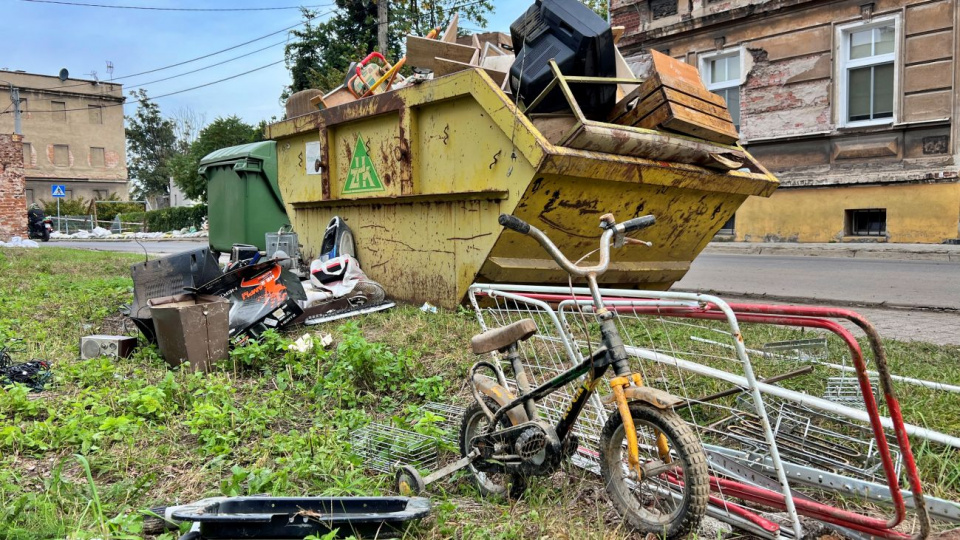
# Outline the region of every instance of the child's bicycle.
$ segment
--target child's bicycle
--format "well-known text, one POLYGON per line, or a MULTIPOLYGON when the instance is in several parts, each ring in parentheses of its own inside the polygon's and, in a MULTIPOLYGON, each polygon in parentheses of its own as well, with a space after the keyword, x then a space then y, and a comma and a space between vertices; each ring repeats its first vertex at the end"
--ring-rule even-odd
POLYGON ((527 476, 549 476, 557 470, 564 459, 575 454, 579 443, 572 431, 582 410, 611 365, 615 376, 609 382, 618 414, 610 416, 601 433, 600 450, 601 472, 609 498, 629 525, 636 530, 669 539, 683 537, 696 529, 708 504, 709 482, 706 455, 693 430, 671 409, 682 401, 662 390, 644 386, 640 375, 631 371, 625 349, 614 320, 614 314, 603 306, 596 278, 608 269, 611 239, 616 248, 631 240, 625 235, 654 224, 653 216, 643 216, 616 225, 613 215, 602 216, 599 263, 593 266, 578 266, 570 262, 542 231, 513 216, 501 215, 499 221, 502 226, 535 238, 561 267, 572 276, 586 277, 600 322, 601 346, 583 363, 532 389, 518 351, 518 344, 536 334, 535 321, 527 319, 477 335, 472 340, 472 351, 479 356, 499 350, 513 369, 519 396, 512 396, 499 363, 481 360, 472 367, 470 383, 476 402, 465 410, 459 438, 463 459, 422 479, 412 467, 403 467, 396 473, 401 492, 416 493, 433 481, 468 466, 484 494, 508 496, 522 493, 527 476), (537 401, 587 375, 557 425, 551 425, 539 414, 537 401), (493 378, 480 374, 483 369, 493 373, 493 378))

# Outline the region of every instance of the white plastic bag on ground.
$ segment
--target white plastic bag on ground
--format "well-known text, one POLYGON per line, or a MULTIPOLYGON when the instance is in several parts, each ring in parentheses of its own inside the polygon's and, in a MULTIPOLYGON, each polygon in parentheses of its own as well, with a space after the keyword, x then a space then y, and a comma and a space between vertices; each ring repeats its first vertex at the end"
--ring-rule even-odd
POLYGON ((18 236, 13 236, 9 242, 0 242, 0 247, 19 248, 37 248, 40 246, 37 242, 27 239, 26 240, 18 236))
POLYGON ((324 261, 314 260, 311 264, 309 282, 304 282, 304 289, 307 296, 307 300, 302 307, 308 308, 343 298, 363 297, 363 303, 376 304, 385 301, 385 292, 381 285, 369 279, 360 268, 357 260, 349 255, 345 255, 324 261))

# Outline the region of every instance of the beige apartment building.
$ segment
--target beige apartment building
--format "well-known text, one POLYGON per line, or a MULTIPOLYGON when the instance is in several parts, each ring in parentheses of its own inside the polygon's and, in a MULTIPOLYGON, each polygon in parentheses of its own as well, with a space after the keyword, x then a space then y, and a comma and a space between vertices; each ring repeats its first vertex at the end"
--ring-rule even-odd
POLYGON ((0 70, 0 110, 6 110, 0 117, 0 133, 14 133, 14 115, 10 95, 10 84, 19 89, 27 204, 53 199, 51 191, 53 185, 65 185, 66 198, 81 197, 87 200, 105 198, 114 193, 126 200, 128 196, 128 178, 126 164, 122 85, 111 83, 26 73, 0 70))
POLYGON ((628 59, 654 49, 697 66, 707 87, 725 98, 740 130, 742 145, 781 179, 781 186, 769 199, 753 198, 745 202, 725 231, 732 238, 747 241, 866 242, 960 242, 960 187, 957 146, 960 72, 957 68, 959 0, 612 0, 613 24, 626 26, 620 48, 628 59))

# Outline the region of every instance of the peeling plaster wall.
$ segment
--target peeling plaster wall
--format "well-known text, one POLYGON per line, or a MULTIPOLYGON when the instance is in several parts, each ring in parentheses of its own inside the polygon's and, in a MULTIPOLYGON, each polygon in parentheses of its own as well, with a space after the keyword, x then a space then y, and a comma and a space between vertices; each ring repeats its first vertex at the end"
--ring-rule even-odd
POLYGON ((766 50, 749 48, 748 52, 753 59, 753 68, 747 75, 745 84, 741 88, 741 137, 746 140, 767 138, 774 134, 780 136, 803 135, 831 130, 830 79, 805 80, 809 73, 816 69, 822 58, 830 56, 822 54, 804 56, 770 62, 766 50))

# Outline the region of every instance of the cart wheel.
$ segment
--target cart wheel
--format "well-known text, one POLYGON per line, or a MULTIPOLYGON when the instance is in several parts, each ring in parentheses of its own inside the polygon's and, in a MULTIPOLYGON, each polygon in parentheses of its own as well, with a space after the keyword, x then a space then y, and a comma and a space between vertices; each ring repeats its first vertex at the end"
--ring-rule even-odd
POLYGON ((427 488, 422 477, 414 467, 409 465, 402 465, 396 471, 395 476, 397 483, 399 493, 403 496, 418 496, 427 488))

